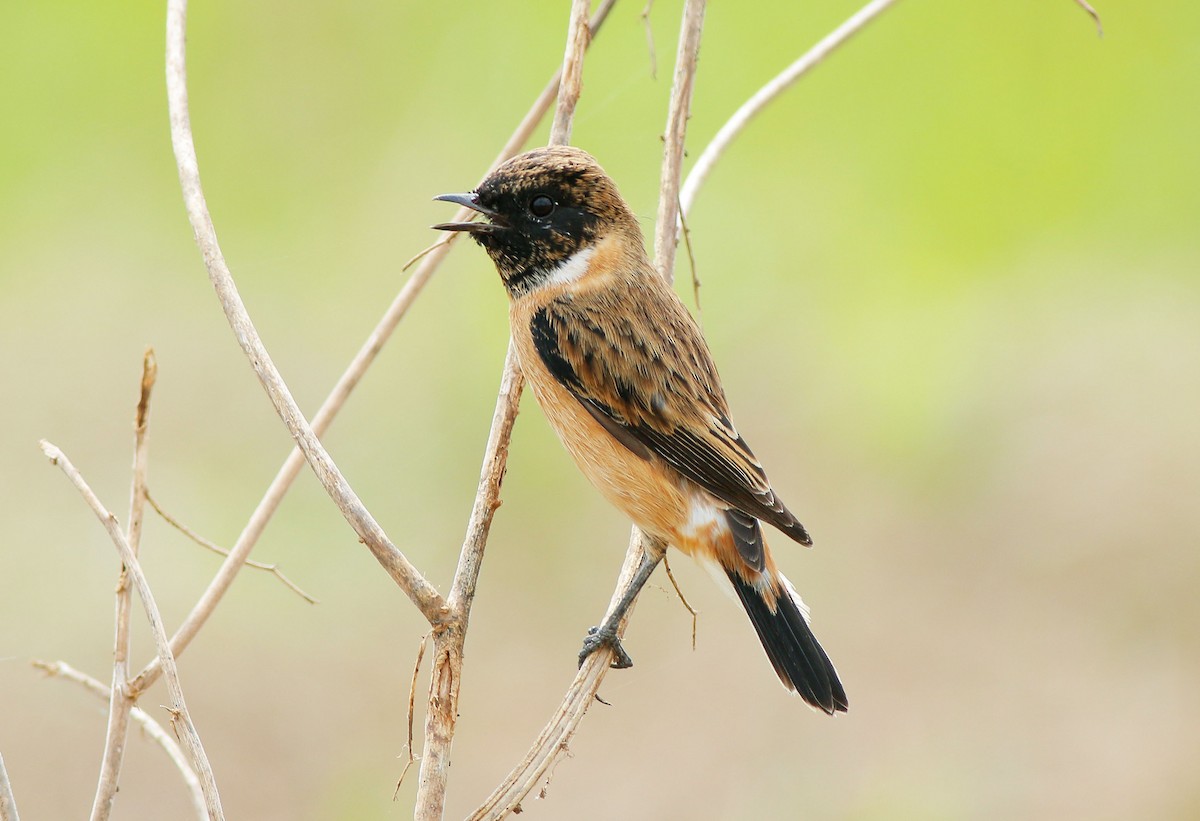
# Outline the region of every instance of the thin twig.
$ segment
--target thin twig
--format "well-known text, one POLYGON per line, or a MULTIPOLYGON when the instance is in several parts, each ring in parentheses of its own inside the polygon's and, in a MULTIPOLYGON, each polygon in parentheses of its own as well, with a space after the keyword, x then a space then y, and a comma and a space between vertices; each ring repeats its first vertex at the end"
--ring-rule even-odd
POLYGON ((1103 37, 1104 34, 1101 19, 1097 11, 1085 0, 1074 0, 1078 5, 1083 8, 1086 13, 1092 17, 1097 29, 1098 36, 1103 37))
POLYGON ((445 236, 434 242, 413 256, 401 266, 401 273, 407 272, 410 268, 422 259, 442 246, 446 246, 453 242, 456 235, 448 232, 445 236))
POLYGON ((695 652, 697 639, 698 611, 692 607, 684 595, 672 571, 668 560, 664 556, 663 565, 666 573, 680 601, 691 616, 692 624, 692 650, 695 652))
MULTIPOLYGON (((165 511, 147 490, 145 494, 146 500, 157 514, 167 523, 196 544, 216 554, 229 557, 230 551, 205 538, 177 520, 165 511)), ((277 564, 268 564, 248 559, 244 562, 248 567, 265 571, 273 575, 288 588, 311 604, 317 604, 318 600, 306 592, 296 584, 280 570, 277 564)))
POLYGON ((430 634, 426 633, 421 640, 415 661, 409 690, 407 721, 407 741, 406 746, 407 760, 397 781, 392 801, 395 801, 400 788, 407 773, 417 758, 414 752, 414 727, 416 692, 419 673, 430 634))
POLYGON ((678 240, 679 189, 685 145, 685 139, 693 90, 705 8, 705 0, 688 0, 684 8, 669 109, 664 138, 665 142, 660 180, 660 192, 656 221, 655 248, 655 263, 660 273, 669 281, 673 281, 675 258, 678 240))
POLYGON ((186 75, 186 0, 168 0, 167 29, 167 84, 172 140, 185 206, 210 279, 233 333, 280 417, 324 488, 361 540, 432 625, 445 618, 445 602, 436 589, 395 546, 347 482, 305 418, 258 335, 223 257, 203 193, 190 124, 186 75))
MULTIPOLYGON (((141 708, 134 706, 130 712, 131 719, 140 726, 145 733, 163 749, 181 775, 189 794, 194 809, 199 819, 208 819, 208 814, 200 781, 180 746, 163 727, 141 708)), ((88 691, 107 702, 110 697, 111 690, 101 682, 61 661, 51 663, 34 659, 33 665, 51 677, 59 677, 79 683, 88 691)))
POLYGON ((0 821, 20 821, 15 800, 7 771, 5 767, 2 754, 0 757, 0 821))
POLYGON ((872 0, 764 86, 740 107, 721 128, 705 148, 687 176, 680 195, 683 214, 690 214, 698 191, 716 163, 734 140, 755 116, 796 81, 880 14, 894 4, 897 0, 872 0))
POLYGON ((59 467, 80 493, 104 526, 117 549, 142 602, 156 647, 159 654, 170 699, 171 721, 176 734, 180 736, 192 767, 200 778, 209 818, 215 820, 224 818, 216 785, 209 762, 187 708, 175 661, 170 651, 168 639, 150 587, 114 516, 105 508, 74 466, 61 450, 43 439, 40 444, 44 453, 51 462, 59 467))
POLYGON ((640 16, 644 26, 646 36, 648 53, 650 62, 650 73, 652 81, 657 79, 657 62, 655 44, 650 17, 654 0, 647 0, 646 4, 641 13, 640 16))
POLYGON ((691 242, 691 237, 686 218, 681 206, 678 213, 681 231, 687 253, 693 291, 697 324, 703 325, 700 292, 702 284, 698 274, 694 252, 691 242))
MULTIPOLYGON (((122 567, 116 590, 114 660, 105 746, 91 813, 91 821, 105 821, 109 818, 118 787, 127 735, 129 715, 135 699, 128 689, 130 638, 131 595, 126 567, 122 567)), ((131 552, 136 556, 139 549, 144 515, 146 478, 148 463, 148 424, 151 393, 157 376, 157 364, 152 347, 144 351, 140 388, 134 423, 134 456, 132 472, 129 515, 126 536, 131 552)))
MULTIPOLYGON (((294 447, 268 487, 221 567, 172 638, 172 652, 179 656, 211 615, 227 591, 254 546, 305 464, 304 455, 298 447, 294 447)), ((445 258, 460 234, 453 234, 427 255, 400 291, 331 391, 312 420, 313 431, 319 436, 324 434, 416 298, 445 258)), ((561 76, 561 68, 550 79, 490 166, 488 173, 522 149, 556 98, 561 76)), ((140 691, 152 685, 162 672, 156 656, 141 671, 131 684, 131 688, 140 691)), ((596 35, 615 0, 604 0, 593 15, 592 36, 596 35)), ((471 211, 462 207, 454 218, 457 222, 467 219, 471 211)))

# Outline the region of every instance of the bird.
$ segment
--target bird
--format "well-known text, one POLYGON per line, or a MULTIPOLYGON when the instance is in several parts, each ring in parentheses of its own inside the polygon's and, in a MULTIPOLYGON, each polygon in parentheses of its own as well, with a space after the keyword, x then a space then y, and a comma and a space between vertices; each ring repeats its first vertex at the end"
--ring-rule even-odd
MULTIPOLYGON (((808 532, 776 495, 762 466, 734 425, 714 360, 697 322, 649 259, 638 220, 613 181, 591 155, 576 147, 552 146, 525 152, 502 163, 472 191, 433 198, 469 207, 483 218, 433 225, 436 230, 467 233, 491 258, 510 299, 510 327, 518 364, 552 428, 590 483, 658 544, 671 545, 701 562, 742 604, 780 681, 815 709, 831 715, 849 708, 845 691, 834 666, 812 632, 806 605, 776 564, 764 538, 763 524, 771 525, 801 545, 812 545, 808 532)), ((613 647, 615 668, 633 664, 616 635, 616 624, 662 556, 643 561, 627 600, 586 638, 580 661, 604 643, 613 647)))

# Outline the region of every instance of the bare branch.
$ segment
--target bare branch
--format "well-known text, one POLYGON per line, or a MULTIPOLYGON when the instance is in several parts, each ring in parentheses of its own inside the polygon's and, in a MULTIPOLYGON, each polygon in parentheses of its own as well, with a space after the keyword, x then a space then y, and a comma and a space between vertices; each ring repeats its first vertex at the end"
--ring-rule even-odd
MULTIPOLYGON (((182 776, 198 818, 207 820, 208 814, 204 796, 199 779, 189 763, 185 754, 176 741, 147 713, 135 705, 130 712, 131 719, 140 726, 145 733, 163 749, 182 776)), ((111 690, 101 682, 61 661, 51 663, 35 659, 33 665, 51 677, 59 677, 79 683, 102 700, 106 701, 110 699, 111 690)))
MULTIPOLYGON (((168 514, 146 490, 145 496, 146 500, 160 517, 186 537, 200 546, 219 555, 228 557, 231 552, 200 535, 168 514)), ((277 564, 269 564, 247 559, 245 565, 252 568, 269 572, 288 588, 311 604, 317 604, 318 600, 306 592, 291 580, 279 569, 277 564)))
POLYGON ((666 128, 655 236, 655 262, 661 275, 669 282, 673 280, 675 256, 678 242, 678 196, 685 142, 705 8, 705 0, 687 0, 684 9, 666 128))
MULTIPOLYGON (((105 821, 110 815, 117 790, 127 735, 129 714, 134 702, 127 687, 129 672, 131 599, 126 568, 122 567, 116 591, 114 662, 105 747, 91 814, 92 821, 105 821)), ((148 445, 147 434, 150 397, 158 373, 153 348, 147 348, 144 353, 139 395, 135 413, 134 428, 135 439, 129 514, 126 536, 131 552, 136 556, 139 550, 144 514, 146 477, 148 462, 148 445)))
POLYGON ((14 796, 2 755, 0 755, 0 821, 19 821, 19 817, 14 796))
MULTIPOLYGON (((187 647, 221 600, 305 463, 303 453, 295 446, 275 476, 217 574, 172 638, 172 650, 177 656, 187 647)), ((450 234, 446 242, 436 243, 401 290, 338 381, 312 420, 312 429, 319 436, 324 434, 420 292, 447 255, 458 234, 450 234)), ((560 83, 561 68, 547 83, 489 168, 488 173, 523 147, 555 100, 560 83)), ((155 657, 132 682, 132 688, 139 691, 151 686, 162 672, 155 657)), ((604 0, 592 18, 593 38, 615 1, 604 0)), ((471 212, 464 207, 453 217, 457 221, 465 220, 471 212)))
POLYGON ((754 117, 795 82, 884 11, 898 0, 872 0, 783 71, 764 86, 740 107, 721 128, 696 161, 683 186, 680 198, 684 214, 690 214, 698 191, 717 162, 735 139, 754 117))
POLYGON ((186 209, 211 282, 236 338, 277 412, 328 494, 361 539, 431 624, 439 623, 445 616, 445 602, 439 593, 392 542, 349 485, 308 423, 272 361, 248 314, 220 249, 201 185, 190 123, 186 77, 186 0, 168 0, 167 33, 167 81, 172 140, 186 209))
POLYGON ((118 550, 127 572, 133 581, 143 605, 162 664, 171 703, 172 724, 177 734, 181 735, 190 763, 200 778, 210 819, 224 819, 223 812, 212 771, 198 734, 187 710, 178 673, 160 615, 148 583, 116 519, 102 504, 74 466, 61 450, 43 439, 40 444, 47 458, 61 469, 96 514, 118 550))

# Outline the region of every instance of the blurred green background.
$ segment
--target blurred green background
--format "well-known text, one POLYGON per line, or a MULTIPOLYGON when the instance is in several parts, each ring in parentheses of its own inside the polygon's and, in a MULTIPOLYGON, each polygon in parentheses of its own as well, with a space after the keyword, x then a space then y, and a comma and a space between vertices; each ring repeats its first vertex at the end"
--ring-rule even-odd
MULTIPOLYGON (((780 689, 744 615, 684 559, 673 568, 701 616, 695 653, 687 615, 656 574, 626 642, 638 665, 609 679, 546 796, 525 804, 531 818, 728 819, 1194 818, 1200 815, 1200 421, 1200 5, 1102 1, 1105 38, 1070 0, 983 3, 903 1, 761 116, 717 168, 691 216, 705 326, 741 429, 817 542, 808 552, 775 535, 777 557, 813 609, 815 629, 845 678, 852 711, 829 721, 780 689)), ((172 513, 215 541, 231 545, 290 445, 232 338, 208 285, 180 200, 164 110, 162 5, 42 2, 0 8, 0 414, 0 748, 26 818, 79 818, 89 807, 105 729, 102 704, 73 684, 42 679, 28 659, 60 659, 108 679, 116 554, 87 508, 36 447, 41 436, 59 444, 124 519, 137 376, 144 345, 155 346, 161 370, 151 418, 150 490, 172 513)), ((213 219, 252 315, 302 407, 314 410, 406 277, 399 269, 449 213, 432 195, 472 187, 561 57, 568 3, 219 3, 193 3, 188 37, 193 125, 213 219)), ((255 551, 322 600, 311 607, 262 572, 247 570, 180 663, 189 704, 212 760, 230 819, 372 819, 410 816, 416 771, 391 800, 402 767, 408 682, 423 623, 305 473, 255 551)), ((581 479, 527 396, 471 626, 447 817, 463 817, 522 755, 570 681, 579 641, 607 604, 628 527, 581 479)), ((392 536, 441 589, 447 588, 473 495, 507 338, 506 298, 485 255, 463 244, 437 274, 326 439, 335 459, 392 536)), ((600 158, 651 231, 680 2, 659 0, 652 9, 659 78, 652 79, 640 3, 619 4, 588 59, 574 140, 600 158)), ((739 102, 858 7, 847 0, 712 5, 707 16, 689 143, 693 158, 739 102)), ((144 541, 145 566, 169 626, 179 624, 218 563, 151 516, 144 541)), ((159 750, 134 730, 115 818, 185 818, 185 793, 159 750)), ((161 683, 140 702, 165 723, 161 683)), ((138 610, 137 663, 152 653, 138 610)))

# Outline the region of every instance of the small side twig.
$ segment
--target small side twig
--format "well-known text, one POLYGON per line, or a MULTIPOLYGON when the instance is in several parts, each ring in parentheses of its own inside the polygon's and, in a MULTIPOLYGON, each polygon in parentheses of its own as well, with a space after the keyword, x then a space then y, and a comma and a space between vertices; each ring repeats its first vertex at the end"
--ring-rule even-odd
MULTIPOLYGON (((145 494, 145 499, 159 516, 167 523, 196 544, 212 552, 226 557, 230 556, 230 551, 218 545, 197 533, 166 512, 147 490, 145 494)), ((303 590, 278 568, 277 564, 270 564, 248 559, 244 563, 249 567, 265 571, 276 577, 281 583, 305 600, 311 604, 317 604, 318 600, 303 590)))
POLYGON ((700 294, 702 283, 699 277, 693 248, 691 242, 691 237, 686 218, 681 203, 678 212, 682 235, 687 253, 692 284, 697 324, 703 324, 700 294))
POLYGON ((414 726, 416 693, 419 674, 430 634, 426 633, 421 639, 414 665, 410 686, 407 717, 407 741, 406 746, 407 760, 397 781, 393 797, 394 802, 409 770, 417 758, 414 752, 414 726))
MULTIPOLYGON (((199 819, 208 819, 208 813, 200 781, 180 746, 163 727, 141 708, 135 706, 130 709, 130 718, 156 743, 163 749, 181 775, 189 794, 194 809, 199 819)), ((88 691, 105 701, 110 699, 111 689, 98 680, 74 668, 63 661, 49 662, 34 659, 33 666, 43 671, 50 677, 58 677, 79 683, 88 691)))
POLYGON ((872 0, 760 89, 737 110, 721 128, 705 148, 689 173, 680 193, 683 213, 690 214, 698 191, 715 165, 733 141, 757 114, 800 78, 896 2, 896 0, 872 0))
POLYGON ((695 651, 697 643, 698 612, 688 601, 684 595, 671 569, 669 562, 664 555, 663 565, 666 573, 681 603, 691 616, 692 624, 692 650, 695 651))
POLYGON ((103 505, 74 466, 61 450, 43 439, 40 444, 44 453, 53 464, 59 467, 79 492, 101 522, 117 549, 142 602, 155 644, 160 657, 170 698, 171 721, 176 733, 180 736, 192 767, 200 778, 210 819, 223 819, 224 817, 214 777, 201 741, 187 709, 177 669, 159 611, 145 576, 114 516, 103 505))

